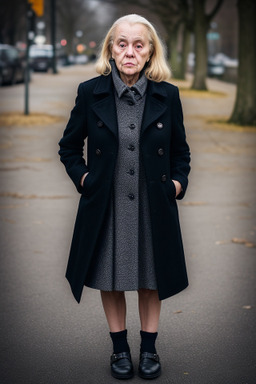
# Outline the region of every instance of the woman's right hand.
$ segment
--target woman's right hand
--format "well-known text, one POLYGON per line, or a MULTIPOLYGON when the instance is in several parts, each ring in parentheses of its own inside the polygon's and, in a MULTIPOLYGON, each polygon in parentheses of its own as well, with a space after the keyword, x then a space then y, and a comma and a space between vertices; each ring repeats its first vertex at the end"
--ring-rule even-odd
POLYGON ((89 172, 88 172, 84 174, 81 179, 80 184, 83 188, 83 184, 85 179, 89 172))

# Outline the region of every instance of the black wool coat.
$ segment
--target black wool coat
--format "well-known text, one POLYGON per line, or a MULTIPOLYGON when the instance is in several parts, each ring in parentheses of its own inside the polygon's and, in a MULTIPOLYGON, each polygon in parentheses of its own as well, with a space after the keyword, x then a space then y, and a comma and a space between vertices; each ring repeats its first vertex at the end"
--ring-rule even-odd
MULTIPOLYGON (((60 147, 59 154, 68 174, 73 181, 78 191, 81 195, 77 215, 66 274, 75 298, 80 302, 85 279, 90 270, 90 263, 94 255, 97 243, 101 241, 100 234, 111 195, 114 173, 118 150, 118 130, 113 81, 111 74, 107 76, 100 76, 80 84, 78 90, 75 106, 72 111, 63 136, 59 143, 60 147), (87 160, 83 157, 84 142, 87 137, 87 160), (82 177, 85 172, 89 172, 82 187, 80 183, 82 177)), ((184 197, 188 183, 188 176, 190 169, 190 153, 186 138, 183 122, 183 114, 177 87, 165 82, 156 83, 152 81, 148 81, 146 100, 140 135, 140 144, 141 158, 145 171, 150 211, 155 266, 159 297, 162 300, 179 292, 187 287, 188 282, 182 240, 175 195, 176 191, 172 179, 180 181, 183 191, 176 197, 180 200, 184 197)))

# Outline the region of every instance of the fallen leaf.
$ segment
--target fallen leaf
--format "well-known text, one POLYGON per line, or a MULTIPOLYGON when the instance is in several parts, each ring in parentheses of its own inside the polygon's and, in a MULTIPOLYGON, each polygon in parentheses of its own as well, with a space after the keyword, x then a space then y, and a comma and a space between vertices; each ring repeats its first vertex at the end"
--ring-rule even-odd
POLYGON ((178 314, 182 313, 182 310, 178 310, 174 312, 174 314, 178 314))
POLYGON ((226 240, 222 240, 220 241, 216 241, 215 243, 216 245, 220 245, 229 243, 230 242, 226 240))
POLYGON ((246 305, 241 308, 248 310, 252 309, 252 306, 250 305, 246 305))
POLYGON ((247 242, 246 244, 245 242, 245 246, 249 248, 253 248, 256 247, 256 244, 251 242, 247 242))
POLYGON ((256 244, 247 240, 248 239, 238 238, 234 238, 233 237, 232 242, 238 244, 242 244, 249 248, 253 248, 256 247, 256 244))

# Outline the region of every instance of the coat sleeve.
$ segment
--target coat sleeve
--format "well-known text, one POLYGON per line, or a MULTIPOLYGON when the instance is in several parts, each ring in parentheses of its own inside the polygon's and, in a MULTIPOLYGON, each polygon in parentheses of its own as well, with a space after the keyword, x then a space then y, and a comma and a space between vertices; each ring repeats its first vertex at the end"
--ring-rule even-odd
POLYGON ((182 191, 177 197, 177 199, 182 199, 184 196, 187 188, 188 182, 188 175, 190 171, 190 149, 187 143, 186 138, 185 130, 183 122, 183 113, 178 89, 179 88, 175 87, 175 94, 173 99, 172 114, 172 126, 171 149, 170 155, 171 159, 171 178, 180 182, 182 186, 182 191))
POLYGON ((74 183, 79 193, 83 192, 80 183, 81 179, 84 173, 88 172, 88 168, 85 161, 84 156, 84 141, 87 136, 86 117, 85 103, 83 91, 83 84, 79 84, 78 90, 74 108, 71 112, 70 117, 64 132, 63 136, 59 142, 60 149, 58 153, 59 153, 61 161, 64 165, 68 174, 74 183))

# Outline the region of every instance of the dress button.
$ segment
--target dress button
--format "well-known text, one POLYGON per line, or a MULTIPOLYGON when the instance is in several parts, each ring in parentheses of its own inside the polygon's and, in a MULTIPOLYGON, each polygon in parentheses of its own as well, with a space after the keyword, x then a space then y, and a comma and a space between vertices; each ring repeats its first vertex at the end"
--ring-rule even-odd
POLYGON ((159 156, 163 156, 164 152, 163 148, 159 148, 158 150, 158 154, 159 156))
POLYGON ((134 169, 130 169, 129 172, 130 175, 134 175, 135 173, 134 169))
POLYGON ((98 121, 97 124, 97 126, 101 128, 102 126, 103 128, 104 123, 102 121, 98 121))
POLYGON ((96 153, 97 156, 101 156, 101 150, 100 149, 96 149, 95 153, 96 153))
POLYGON ((163 124, 160 122, 157 123, 157 128, 160 129, 164 128, 163 127, 163 124))
POLYGON ((134 200, 135 197, 134 194, 130 193, 128 196, 130 200, 134 200))
POLYGON ((134 102, 130 101, 129 100, 128 105, 132 106, 133 104, 134 106, 134 102))
POLYGON ((167 176, 165 174, 161 176, 161 180, 162 182, 166 182, 167 178, 167 176))
POLYGON ((128 148, 130 151, 134 151, 135 150, 135 146, 131 144, 128 146, 128 148))
POLYGON ((135 130, 135 124, 131 124, 130 123, 129 128, 133 130, 134 128, 135 130))

